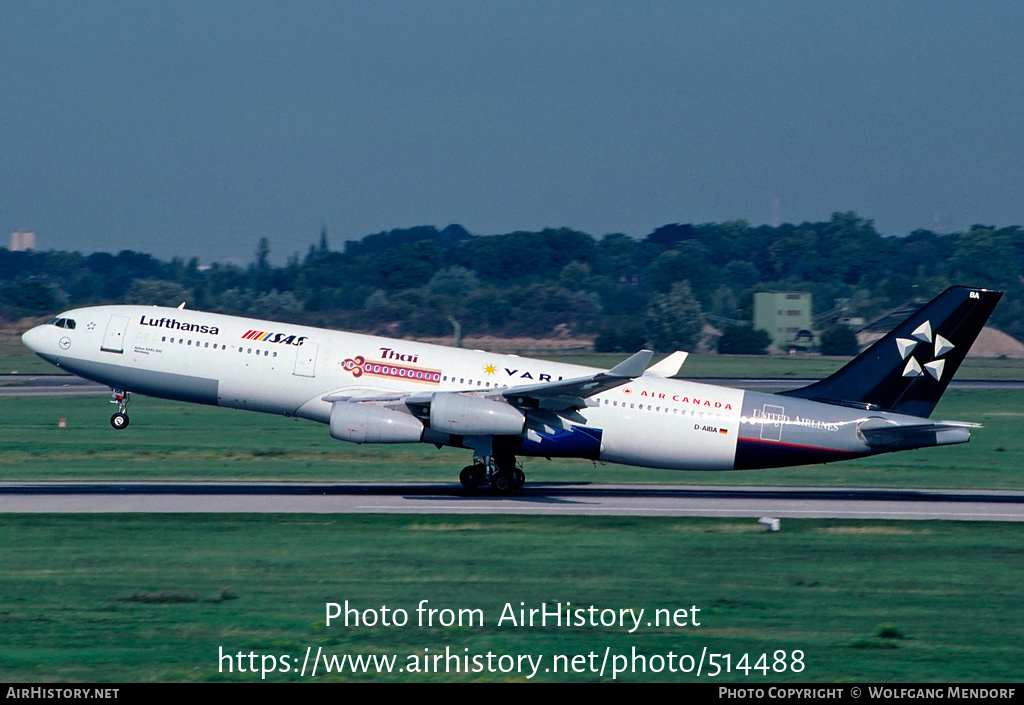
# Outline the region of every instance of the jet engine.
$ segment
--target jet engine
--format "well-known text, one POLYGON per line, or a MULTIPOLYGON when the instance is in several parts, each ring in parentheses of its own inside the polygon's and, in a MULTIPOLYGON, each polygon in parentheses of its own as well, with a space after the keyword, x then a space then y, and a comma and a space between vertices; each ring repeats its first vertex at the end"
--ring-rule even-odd
POLYGON ((430 427, 437 431, 455 435, 518 435, 523 432, 526 419, 523 413, 506 403, 458 393, 437 393, 432 396, 429 419, 430 427))
POLYGON ((330 435, 335 439, 357 443, 417 443, 423 438, 424 424, 412 415, 373 405, 348 402, 334 402, 331 409, 330 424, 330 435))

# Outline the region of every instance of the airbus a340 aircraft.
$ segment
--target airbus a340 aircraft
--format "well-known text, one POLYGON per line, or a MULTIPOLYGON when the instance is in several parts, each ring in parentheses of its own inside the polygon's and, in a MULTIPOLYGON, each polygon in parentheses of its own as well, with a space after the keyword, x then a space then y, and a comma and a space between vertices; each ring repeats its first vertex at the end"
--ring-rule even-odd
POLYGON ((129 393, 298 417, 328 424, 333 438, 356 443, 428 443, 473 449, 474 463, 461 471, 460 482, 471 490, 488 484, 499 493, 515 490, 526 481, 516 456, 573 457, 637 466, 683 470, 735 470, 828 462, 893 451, 967 442, 975 424, 927 419, 1003 293, 975 288, 951 287, 833 375, 808 387, 770 395, 673 378, 687 354, 679 352, 648 368, 653 353, 644 349, 609 370, 189 310, 138 306, 99 306, 68 311, 24 334, 23 342, 41 357, 66 371, 111 386, 117 411, 110 419, 114 429, 126 429, 129 393))

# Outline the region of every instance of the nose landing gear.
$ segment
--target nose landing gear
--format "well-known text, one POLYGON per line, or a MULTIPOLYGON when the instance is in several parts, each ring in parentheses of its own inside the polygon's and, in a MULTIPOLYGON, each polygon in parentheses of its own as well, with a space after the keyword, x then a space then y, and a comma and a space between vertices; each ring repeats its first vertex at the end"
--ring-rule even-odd
POLYGON ((127 407, 130 395, 127 391, 118 388, 112 390, 112 394, 111 403, 117 405, 117 412, 111 416, 110 421, 112 427, 116 430, 124 430, 129 424, 129 418, 127 414, 127 407))

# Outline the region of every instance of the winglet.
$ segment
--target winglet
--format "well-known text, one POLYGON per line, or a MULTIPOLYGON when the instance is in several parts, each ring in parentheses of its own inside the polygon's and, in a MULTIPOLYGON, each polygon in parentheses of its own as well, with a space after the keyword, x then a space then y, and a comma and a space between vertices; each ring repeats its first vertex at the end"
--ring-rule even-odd
POLYGON ((608 376, 634 378, 643 375, 645 370, 653 355, 653 351, 644 349, 638 352, 614 367, 607 372, 608 376))
POLYGON ((676 351, 658 363, 647 369, 644 374, 646 375, 666 378, 675 376, 688 356, 689 352, 676 351))

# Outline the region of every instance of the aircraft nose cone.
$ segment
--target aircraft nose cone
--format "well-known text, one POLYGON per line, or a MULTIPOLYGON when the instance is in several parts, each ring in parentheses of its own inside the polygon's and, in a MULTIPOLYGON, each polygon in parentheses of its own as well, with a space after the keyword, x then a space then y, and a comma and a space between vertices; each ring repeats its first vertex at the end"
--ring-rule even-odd
POLYGON ((48 326, 37 326, 24 333, 22 337, 22 341, 24 345, 34 352, 38 353, 43 351, 46 339, 45 330, 48 326))

